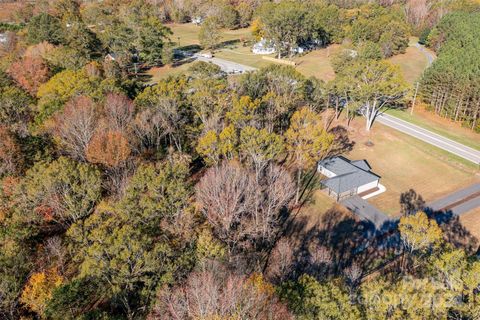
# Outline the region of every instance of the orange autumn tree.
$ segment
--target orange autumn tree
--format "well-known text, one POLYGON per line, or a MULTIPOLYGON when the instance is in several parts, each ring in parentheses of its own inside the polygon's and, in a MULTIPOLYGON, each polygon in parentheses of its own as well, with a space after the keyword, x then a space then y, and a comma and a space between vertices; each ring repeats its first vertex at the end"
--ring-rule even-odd
POLYGON ((6 126, 0 126, 0 176, 11 174, 17 174, 21 169, 23 165, 24 159, 21 149, 16 140, 14 136, 9 130, 6 126))
POLYGON ((109 130, 104 132, 102 131, 98 132, 93 136, 86 149, 86 157, 89 162, 94 163, 102 164, 108 167, 115 168, 125 162, 131 153, 131 150, 127 139, 122 132, 115 130, 109 130))
POLYGON ((62 284, 63 280, 62 276, 58 274, 57 268, 52 268, 41 272, 35 273, 30 277, 21 294, 20 301, 33 311, 42 317, 43 317, 48 301, 51 299, 53 291, 62 284))
POLYGON ((21 87, 27 91, 32 95, 36 95, 39 87, 49 79, 49 75, 50 73, 48 67, 44 62, 42 58, 36 57, 27 56, 11 65, 8 71, 10 75, 21 87))

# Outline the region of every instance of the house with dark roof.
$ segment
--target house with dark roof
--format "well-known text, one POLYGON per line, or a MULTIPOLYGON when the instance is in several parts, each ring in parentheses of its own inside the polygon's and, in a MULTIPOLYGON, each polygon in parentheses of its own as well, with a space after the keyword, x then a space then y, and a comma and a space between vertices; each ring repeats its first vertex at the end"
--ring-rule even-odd
POLYGON ((371 171, 372 168, 366 160, 358 160, 352 161, 342 156, 338 156, 319 161, 318 164, 317 171, 327 178, 321 181, 322 186, 327 189, 328 195, 334 198, 338 201, 345 199, 358 194, 359 195, 375 192, 379 187, 379 182, 381 177, 371 171))

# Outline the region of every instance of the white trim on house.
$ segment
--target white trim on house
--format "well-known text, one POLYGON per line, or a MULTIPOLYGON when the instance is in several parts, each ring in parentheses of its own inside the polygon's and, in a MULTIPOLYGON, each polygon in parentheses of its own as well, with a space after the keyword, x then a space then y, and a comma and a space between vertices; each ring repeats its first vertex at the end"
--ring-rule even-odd
POLYGON ((378 180, 368 183, 357 188, 357 193, 359 194, 373 189, 378 187, 379 183, 379 178, 378 180))

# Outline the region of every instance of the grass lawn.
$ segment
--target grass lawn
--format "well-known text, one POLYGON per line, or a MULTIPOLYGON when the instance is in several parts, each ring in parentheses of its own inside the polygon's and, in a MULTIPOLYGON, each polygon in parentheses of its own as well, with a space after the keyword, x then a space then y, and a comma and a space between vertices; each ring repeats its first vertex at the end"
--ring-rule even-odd
POLYGON ((161 80, 165 79, 169 76, 173 76, 181 74, 186 72, 191 65, 191 63, 187 63, 180 65, 181 66, 174 67, 170 65, 166 65, 161 67, 155 67, 150 69, 145 73, 150 76, 151 76, 150 83, 155 83, 161 80))
POLYGON ((356 143, 353 150, 346 155, 351 159, 365 159, 371 164, 373 171, 382 177, 381 182, 388 190, 384 193, 368 200, 389 215, 396 215, 400 210, 399 198, 401 193, 407 191, 412 188, 428 202, 432 201, 461 188, 480 181, 480 174, 477 167, 464 160, 414 138, 377 123, 373 126, 370 138, 374 145, 369 147, 364 144, 370 139, 363 129, 365 121, 361 118, 353 120, 351 137, 356 143))
MULTIPOLYGON (((165 25, 170 28, 174 34, 170 36, 171 41, 179 43, 180 46, 186 46, 195 44, 199 44, 198 38, 198 34, 201 27, 191 23, 180 24, 175 23, 165 25)), ((250 28, 244 28, 235 30, 222 29, 220 34, 222 42, 229 41, 234 41, 242 39, 248 41, 253 39, 250 28)))
POLYGON ((438 116, 426 110, 419 106, 414 112, 413 116, 410 114, 410 110, 388 110, 387 113, 431 131, 475 149, 480 150, 480 134, 473 131, 467 128, 461 127, 461 125, 450 120, 438 116))
POLYGON ((237 43, 223 47, 220 51, 215 52, 215 57, 254 67, 259 68, 267 66, 273 63, 262 58, 262 55, 257 55, 252 53, 249 45, 244 47, 241 43, 237 43))
POLYGON ((411 37, 410 41, 409 46, 404 54, 400 54, 392 57, 387 60, 392 63, 399 66, 402 73, 405 79, 408 83, 413 84, 419 79, 423 72, 427 67, 428 61, 424 53, 414 45, 418 42, 418 38, 411 37))
POLYGON ((340 51, 341 47, 340 45, 332 45, 326 48, 312 51, 302 56, 293 59, 297 64, 296 69, 303 74, 308 77, 313 76, 325 81, 329 81, 335 79, 335 74, 330 62, 330 59, 332 55, 340 51))
POLYGON ((480 240, 480 208, 477 208, 460 216, 460 220, 463 226, 478 240, 480 240))
POLYGON ((333 198, 330 197, 320 190, 315 190, 313 194, 309 203, 307 203, 302 211, 307 211, 311 213, 316 213, 316 214, 325 212, 329 209, 333 207, 336 203, 333 198))

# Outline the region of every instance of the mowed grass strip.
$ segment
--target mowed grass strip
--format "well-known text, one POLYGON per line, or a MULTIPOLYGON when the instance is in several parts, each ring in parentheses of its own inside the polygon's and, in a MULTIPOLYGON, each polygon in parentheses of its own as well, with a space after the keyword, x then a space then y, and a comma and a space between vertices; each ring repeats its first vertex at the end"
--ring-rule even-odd
MULTIPOLYGON (((347 156, 351 159, 365 159, 371 164, 373 171, 382 177, 381 182, 387 188, 386 192, 368 200, 389 215, 397 215, 400 211, 400 205, 399 201, 401 193, 413 189, 428 202, 439 198, 471 184, 480 181, 478 168, 474 165, 449 153, 376 122, 369 137, 365 136, 352 137, 356 142, 354 149, 347 156), (364 144, 369 140, 374 143, 372 147, 364 144)), ((356 119, 355 122, 361 121, 364 119, 356 119)), ((363 130, 363 122, 359 130, 363 130)))

